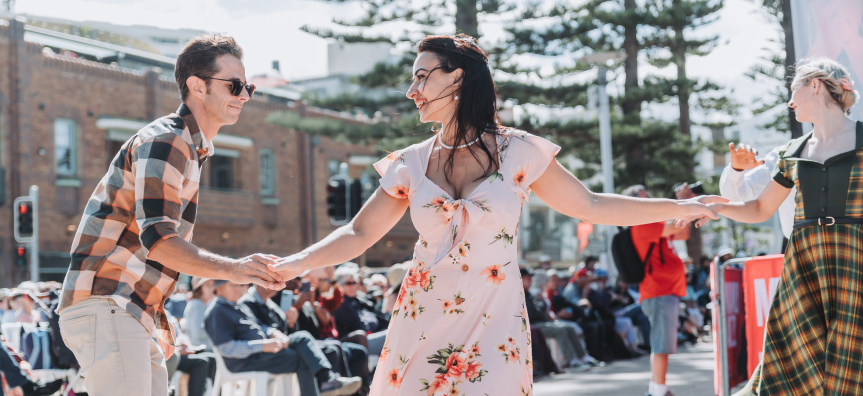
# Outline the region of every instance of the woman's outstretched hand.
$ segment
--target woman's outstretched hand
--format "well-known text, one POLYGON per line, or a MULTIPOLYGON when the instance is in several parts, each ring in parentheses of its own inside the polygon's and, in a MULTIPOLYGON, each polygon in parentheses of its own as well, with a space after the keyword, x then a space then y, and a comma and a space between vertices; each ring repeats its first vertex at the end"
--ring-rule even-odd
POLYGON ((304 273, 307 269, 308 264, 306 262, 307 253, 297 253, 292 255, 277 259, 275 264, 269 264, 268 266, 270 270, 280 274, 285 281, 297 278, 304 273))
POLYGON ((724 204, 731 200, 720 196, 704 195, 686 200, 684 204, 691 213, 688 216, 675 220, 675 227, 682 228, 696 220, 696 228, 700 227, 708 222, 712 219, 719 220, 719 214, 724 204))
POLYGON ((711 219, 715 220, 719 220, 718 212, 714 211, 715 205, 729 202, 728 198, 712 195, 704 195, 680 201, 684 207, 686 215, 676 220, 675 224, 679 229, 698 219, 698 222, 695 227, 699 227, 711 219))

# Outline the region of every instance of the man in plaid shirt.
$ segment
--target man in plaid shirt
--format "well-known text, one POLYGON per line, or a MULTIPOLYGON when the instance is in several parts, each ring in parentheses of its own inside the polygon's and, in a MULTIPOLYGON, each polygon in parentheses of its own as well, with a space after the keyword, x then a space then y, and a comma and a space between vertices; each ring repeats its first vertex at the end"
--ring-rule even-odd
POLYGON ((76 356, 91 396, 134 396, 167 395, 168 382, 164 356, 173 354, 173 334, 164 312, 164 303, 174 290, 179 273, 280 289, 284 285, 282 277, 267 268, 275 256, 257 254, 240 259, 231 259, 207 252, 190 244, 196 213, 201 167, 214 150, 211 142, 222 126, 236 123, 244 102, 250 99, 256 87, 246 83, 241 49, 231 37, 216 34, 199 36, 191 40, 177 57, 175 74, 183 103, 175 113, 158 119, 141 130, 124 144, 88 201, 71 250, 72 261, 63 286, 58 309, 63 340, 76 356))

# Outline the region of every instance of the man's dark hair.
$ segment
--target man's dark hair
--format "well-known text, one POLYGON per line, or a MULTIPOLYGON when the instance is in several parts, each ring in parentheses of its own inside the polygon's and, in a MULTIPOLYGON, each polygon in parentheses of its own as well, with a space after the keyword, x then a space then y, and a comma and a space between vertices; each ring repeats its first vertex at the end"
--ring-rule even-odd
MULTIPOLYGON (((243 53, 242 49, 231 36, 219 34, 204 34, 192 38, 178 55, 175 67, 175 77, 183 102, 187 98, 189 91, 186 81, 190 76, 197 76, 203 78, 211 77, 220 71, 215 62, 220 55, 231 55, 242 61, 243 53)), ((205 79, 208 90, 210 81, 205 79)))
POLYGON ((585 263, 590 262, 598 262, 599 260, 600 259, 596 256, 587 256, 585 259, 585 263))

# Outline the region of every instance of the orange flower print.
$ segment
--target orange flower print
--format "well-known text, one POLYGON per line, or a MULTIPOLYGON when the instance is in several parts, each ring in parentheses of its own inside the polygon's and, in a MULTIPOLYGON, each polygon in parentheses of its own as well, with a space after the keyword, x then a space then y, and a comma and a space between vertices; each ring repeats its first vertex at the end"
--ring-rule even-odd
POLYGON ((442 305, 443 309, 445 312, 449 310, 452 306, 452 302, 448 300, 444 300, 442 305))
POLYGON ((409 191, 407 187, 402 183, 396 182, 395 186, 391 187, 387 190, 390 194, 396 198, 403 199, 409 198, 409 191))
POLYGON ((447 377, 457 380, 461 380, 468 367, 467 357, 465 353, 461 352, 451 354, 446 362, 446 367, 447 371, 446 373, 447 377))
POLYGON ((508 336, 510 337, 507 337, 507 341, 512 345, 515 345, 515 341, 513 337, 512 336, 508 336))
POLYGON ((448 393, 447 394, 447 395, 452 396, 457 396, 462 395, 461 391, 457 384, 453 384, 448 393))
POLYGON ((389 348, 386 346, 385 345, 381 352, 380 356, 380 360, 381 360, 385 359, 389 352, 389 348))
POLYGON ((506 277, 505 273, 500 269, 507 264, 499 264, 488 266, 480 272, 480 276, 486 276, 486 285, 499 286, 506 277))
POLYGON ((393 162, 397 160, 404 162, 404 158, 403 154, 399 151, 394 151, 387 156, 386 159, 393 162))
POLYGON ((469 256, 470 250, 470 245, 467 241, 463 241, 459 243, 458 247, 458 251, 459 255, 463 258, 467 258, 469 256))
POLYGON ((477 342, 477 344, 475 344, 469 349, 470 353, 476 354, 480 354, 480 349, 477 342))
POLYGON ((475 360, 473 360, 468 363, 467 371, 466 369, 465 375, 468 380, 475 380, 480 375, 482 367, 480 363, 475 360))
POLYGON ((433 380, 429 383, 429 387, 427 391, 427 396, 432 396, 437 393, 441 393, 446 394, 449 390, 450 384, 445 374, 442 373, 435 376, 433 380))
POLYGON ((388 380, 388 389, 392 390, 393 389, 398 389, 403 379, 399 374, 400 369, 394 368, 389 371, 387 376, 388 380))
POLYGON ((439 207, 443 206, 446 201, 445 197, 433 197, 430 203, 433 207, 439 207))
POLYGON ((505 354, 506 354, 508 349, 506 345, 507 344, 501 343, 496 348, 497 351, 502 353, 505 354))
POLYGON ((403 286, 408 289, 412 289, 416 287, 418 283, 419 277, 418 279, 417 269, 409 268, 405 278, 404 277, 403 286))
POLYGON ((520 165, 517 171, 514 175, 513 178, 514 182, 518 187, 522 187, 522 185, 526 178, 528 174, 529 163, 525 165, 520 165))
POLYGON ((430 276, 430 270, 418 270, 419 278, 418 283, 424 291, 428 291, 431 287, 435 277, 430 276))
POLYGON ((510 349, 507 354, 507 358, 508 362, 518 362, 519 360, 519 353, 518 348, 514 348, 516 349, 510 349))
POLYGON ((401 305, 402 302, 407 293, 407 288, 405 287, 400 290, 398 295, 397 298, 395 306, 396 305, 397 306, 401 305))
POLYGON ((411 295, 408 299, 408 303, 410 307, 415 307, 418 303, 418 301, 415 296, 411 295))

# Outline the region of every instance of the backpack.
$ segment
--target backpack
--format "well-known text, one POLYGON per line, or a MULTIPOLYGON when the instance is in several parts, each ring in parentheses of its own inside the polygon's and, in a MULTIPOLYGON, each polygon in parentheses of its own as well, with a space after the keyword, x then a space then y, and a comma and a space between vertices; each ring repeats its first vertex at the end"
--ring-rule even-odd
POLYGON ((643 282, 645 275, 645 269, 648 273, 652 273, 652 266, 646 265, 655 247, 656 243, 651 243, 648 251, 645 260, 641 260, 632 240, 631 227, 619 227, 619 232, 612 238, 611 249, 614 262, 619 274, 618 278, 628 284, 637 284, 643 282))

